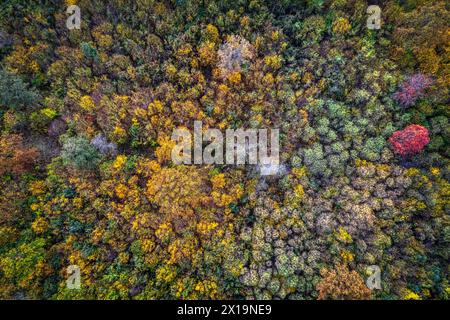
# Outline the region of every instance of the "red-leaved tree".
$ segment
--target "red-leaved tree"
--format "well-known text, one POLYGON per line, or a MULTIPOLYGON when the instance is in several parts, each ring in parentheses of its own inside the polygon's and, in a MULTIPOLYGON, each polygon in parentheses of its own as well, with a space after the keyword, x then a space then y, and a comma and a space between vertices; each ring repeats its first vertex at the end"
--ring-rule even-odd
POLYGON ((419 125, 414 124, 409 126, 402 130, 397 131, 393 133, 389 140, 394 149, 394 151, 402 156, 406 156, 415 154, 421 151, 429 142, 429 134, 428 130, 424 127, 419 125))
POLYGON ((429 77, 425 75, 419 73, 411 76, 405 81, 402 84, 399 90, 394 94, 394 98, 402 105, 405 107, 413 106, 417 99, 421 97, 425 94, 425 90, 433 83, 433 80, 429 77))

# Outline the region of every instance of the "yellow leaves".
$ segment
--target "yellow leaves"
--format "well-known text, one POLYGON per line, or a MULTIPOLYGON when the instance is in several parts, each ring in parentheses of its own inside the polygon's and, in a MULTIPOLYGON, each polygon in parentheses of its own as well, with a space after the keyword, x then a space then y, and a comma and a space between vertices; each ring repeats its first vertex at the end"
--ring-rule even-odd
POLYGON ((124 264, 128 263, 129 259, 129 254, 126 252, 120 252, 118 258, 119 258, 119 262, 123 264, 124 264))
POLYGON ((403 300, 421 300, 420 296, 416 293, 408 289, 405 289, 403 296, 403 300))
POLYGON ((219 39, 219 33, 218 28, 211 24, 208 24, 205 31, 205 38, 213 43, 217 43, 219 39))
POLYGON ((338 231, 335 234, 337 239, 345 243, 352 243, 353 241, 352 237, 351 236, 343 227, 339 227, 338 231))
POLYGON ((40 68, 39 63, 38 65, 37 61, 33 60, 29 63, 29 67, 32 72, 35 73, 39 72, 40 68))
POLYGON ((430 170, 432 175, 437 176, 439 176, 440 172, 440 169, 436 167, 432 167, 430 170))
POLYGON ((224 187, 225 185, 225 175, 222 173, 214 176, 210 179, 213 187, 213 189, 219 189, 224 187))
POLYGON ((208 298, 213 299, 217 299, 218 297, 218 287, 216 282, 215 281, 207 280, 202 280, 204 281, 199 281, 195 286, 194 290, 198 292, 203 295, 206 295, 208 298))
POLYGON ((168 240, 173 234, 173 232, 172 227, 170 223, 164 223, 159 225, 155 232, 155 236, 161 241, 164 242, 168 240))
POLYGON ((296 167, 292 169, 292 174, 298 179, 303 177, 306 176, 307 172, 306 171, 306 167, 304 166, 302 167, 296 167))
POLYGON ((218 223, 216 222, 204 222, 202 221, 197 224, 197 232, 201 233, 200 234, 205 236, 210 234, 211 231, 216 229, 218 227, 218 223))
POLYGON ((124 184, 120 183, 115 187, 115 191, 116 195, 119 199, 121 199, 125 198, 128 189, 124 184))
POLYGON ((190 44, 187 44, 185 43, 178 49, 177 54, 182 56, 186 56, 192 52, 192 48, 190 44))
POLYGON ((299 183, 297 183, 293 188, 292 192, 289 192, 286 196, 284 200, 284 205, 293 208, 298 208, 300 205, 303 199, 305 193, 304 190, 303 186, 299 183))
POLYGON ((151 239, 145 239, 141 241, 141 245, 142 249, 145 253, 150 253, 154 250, 156 245, 155 244, 151 239))
POLYGON ((173 215, 179 217, 187 217, 193 214, 195 209, 199 208, 208 198, 206 191, 206 180, 205 172, 199 169, 183 166, 179 166, 172 168, 164 168, 149 179, 147 183, 147 195, 150 201, 160 206, 160 212, 173 215))
POLYGON ((296 197, 301 199, 302 197, 303 199, 304 193, 304 189, 302 185, 300 184, 298 184, 298 185, 294 187, 294 193, 296 197))
POLYGON ((166 13, 167 13, 167 9, 164 3, 165 2, 158 2, 154 4, 154 7, 153 7, 156 14, 161 16, 166 13))
POLYGON ((97 38, 97 43, 101 48, 108 49, 113 45, 113 38, 109 35, 99 35, 97 38))
MULTIPOLYGON (((385 164, 381 164, 375 163, 362 159, 356 159, 355 162, 355 166, 358 167, 362 167, 373 168, 377 170, 379 174, 383 174, 383 172, 385 173, 391 169, 391 168, 389 165, 385 164)), ((414 170, 410 172, 414 174, 415 171, 414 170)), ((410 168, 415 170, 418 170, 414 168, 410 168)), ((406 173, 407 175, 409 174, 407 173, 406 173)))
POLYGON ((115 126, 113 133, 117 141, 123 141, 127 134, 126 133, 125 129, 119 126, 115 126))
POLYGON ((33 211, 37 211, 39 208, 40 207, 39 204, 35 203, 34 203, 30 205, 30 209, 33 211))
POLYGON ((58 112, 54 109, 50 108, 43 108, 45 109, 41 109, 40 112, 41 114, 50 119, 54 119, 57 116, 58 112))
MULTIPOLYGON (((145 119, 147 115, 147 111, 145 109, 141 108, 138 108, 134 109, 134 114, 136 117, 141 119, 145 119)), ((134 118, 133 120, 138 120, 134 118)))
POLYGON ((240 83, 241 81, 241 76, 240 72, 236 71, 233 72, 232 72, 228 75, 228 79, 230 82, 231 83, 236 85, 240 83))
POLYGON ((269 67, 275 70, 277 70, 282 67, 281 66, 282 59, 281 56, 277 55, 269 55, 264 58, 264 63, 269 67))
POLYGON ((161 168, 159 163, 157 161, 153 160, 146 159, 142 159, 137 162, 137 168, 136 172, 139 174, 143 174, 145 177, 149 177, 152 174, 156 172, 160 171, 161 168))
POLYGON ((246 28, 248 27, 250 23, 250 19, 249 16, 245 15, 247 16, 243 16, 240 21, 240 24, 242 28, 246 28))
POLYGON ((276 30, 274 32, 273 30, 270 36, 271 40, 274 41, 278 41, 280 38, 280 31, 276 30))
POLYGON ((272 73, 267 73, 263 78, 262 80, 264 85, 269 87, 273 85, 275 81, 274 77, 273 77, 272 73))
POLYGON ((148 107, 148 115, 150 116, 164 112, 163 111, 164 107, 163 103, 159 100, 155 100, 149 104, 148 107))
POLYGON ((92 111, 95 107, 95 105, 91 97, 87 95, 81 97, 79 104, 82 109, 88 111, 92 111))
POLYGON ((220 84, 218 88, 219 89, 219 93, 222 94, 224 94, 228 92, 229 91, 229 87, 225 84, 220 84))
POLYGON ((165 71, 168 77, 170 78, 174 78, 177 74, 178 71, 176 67, 172 64, 167 64, 165 68, 165 71))
POLYGON ((81 198, 79 197, 75 197, 73 200, 73 204, 76 209, 81 209, 83 205, 83 202, 81 198))
POLYGON ((101 228, 99 227, 95 229, 94 229, 92 233, 91 232, 91 237, 94 244, 99 244, 103 236, 104 232, 105 231, 101 228))
POLYGON ((39 234, 43 233, 47 230, 48 224, 48 222, 45 218, 41 217, 37 217, 33 223, 32 224, 32 229, 35 233, 39 234))
POLYGON ((120 171, 123 167, 127 160, 127 157, 124 155, 118 155, 114 161, 112 165, 112 168, 116 170, 116 171, 120 171))
POLYGON ((203 43, 198 50, 199 55, 201 64, 204 65, 210 65, 214 63, 216 59, 216 55, 215 44, 212 42, 208 41, 204 43, 203 43))
POLYGON ((176 276, 176 272, 175 268, 167 265, 164 265, 156 269, 156 281, 161 282, 169 283, 173 281, 174 280, 176 276))
POLYGON ((420 63, 420 68, 424 73, 435 74, 439 71, 439 67, 441 66, 441 60, 442 60, 440 56, 436 54, 436 52, 434 48, 421 48, 417 50, 415 50, 416 52, 417 58, 420 63))
POLYGON ((345 33, 351 29, 351 26, 348 20, 349 19, 343 18, 345 17, 339 17, 341 18, 337 18, 333 23, 332 29, 334 33, 340 34, 344 34, 345 33))
POLYGON ((118 25, 117 23, 116 30, 117 34, 121 37, 119 38, 131 38, 132 36, 132 29, 126 25, 119 23, 118 25))
POLYGON ((168 247, 168 251, 170 255, 170 257, 167 263, 170 265, 176 264, 181 260, 185 258, 192 259, 194 254, 197 252, 197 239, 186 239, 182 240, 177 238, 175 241, 170 243, 168 247))
POLYGON ((155 154, 157 158, 159 163, 163 164, 164 162, 172 160, 171 159, 171 154, 172 150, 176 144, 176 141, 170 139, 169 137, 165 136, 159 136, 157 140, 159 147, 155 150, 155 154))
MULTIPOLYGON (((48 47, 47 44, 40 43, 40 44, 26 48, 21 45, 15 46, 13 51, 5 58, 6 66, 5 66, 8 71, 12 73, 33 73, 35 74, 41 71, 41 68, 38 62, 38 56, 45 53, 48 47)), ((32 44, 27 39, 22 43, 28 46, 32 44)))
MULTIPOLYGON (((219 191, 215 190, 211 192, 211 195, 215 204, 220 207, 227 207, 231 204, 235 202, 242 196, 243 192, 242 187, 239 185, 235 185, 235 186, 231 188, 230 187, 226 190, 230 193, 229 194, 223 193, 226 191, 219 191)), ((221 183, 220 179, 217 183, 221 183)))
POLYGON ((343 250, 341 253, 341 258, 342 258, 344 263, 351 262, 354 260, 354 254, 347 250, 343 250))
POLYGON ((46 188, 45 181, 39 180, 38 180, 36 181, 31 182, 28 188, 28 189, 34 197, 35 196, 39 195, 45 192, 46 188))

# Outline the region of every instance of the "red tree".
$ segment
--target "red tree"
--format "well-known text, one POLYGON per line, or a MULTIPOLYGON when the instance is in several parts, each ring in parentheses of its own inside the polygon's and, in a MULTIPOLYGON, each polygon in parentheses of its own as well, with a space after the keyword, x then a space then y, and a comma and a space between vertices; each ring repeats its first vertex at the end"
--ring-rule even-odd
POLYGON ((413 124, 409 126, 402 130, 397 131, 393 133, 389 140, 394 149, 394 151, 402 156, 406 156, 415 154, 421 151, 429 142, 429 134, 428 129, 422 126, 413 124))

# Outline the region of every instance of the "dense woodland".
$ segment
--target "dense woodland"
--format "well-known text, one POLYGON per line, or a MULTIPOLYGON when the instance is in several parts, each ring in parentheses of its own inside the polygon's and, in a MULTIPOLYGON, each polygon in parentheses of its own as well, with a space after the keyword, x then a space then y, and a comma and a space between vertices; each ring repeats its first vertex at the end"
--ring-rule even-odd
POLYGON ((449 202, 449 99, 450 18, 448 1, 408 0, 368 1, 356 0, 177 0, 45 1, 11 0, 0 3, 0 299, 448 299, 450 295, 449 273, 450 235, 449 202), (172 130, 181 126, 191 129, 197 119, 207 128, 280 128, 280 170, 277 176, 262 176, 255 165, 174 165, 171 160, 172 130), (367 29, 367 8, 369 4, 380 5, 382 24, 379 30, 367 29), (74 3, 81 8, 81 29, 68 30, 66 8, 74 3), (81 267, 81 289, 69 289, 66 285, 68 265, 81 267), (370 290, 366 285, 369 265, 381 269, 381 288, 370 290))

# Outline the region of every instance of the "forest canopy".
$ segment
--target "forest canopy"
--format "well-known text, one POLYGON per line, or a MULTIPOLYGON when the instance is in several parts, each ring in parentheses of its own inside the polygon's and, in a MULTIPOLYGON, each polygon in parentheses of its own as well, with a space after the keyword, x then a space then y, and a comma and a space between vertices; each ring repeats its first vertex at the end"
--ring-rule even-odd
POLYGON ((142 0, 138 1, 60 0, 33 1, 9 0, 0 5, 0 299, 450 299, 449 271, 450 235, 449 202, 449 108, 450 14, 447 0, 364 1, 360 0, 212 0, 142 0), (175 164, 171 157, 173 130, 182 127, 192 132, 195 121, 201 121, 205 129, 279 129, 280 159, 278 174, 267 176, 255 165, 208 164, 175 164), (80 288, 68 287, 68 266, 76 266, 80 273, 80 288), (379 27, 369 27, 368 5, 380 6, 379 27), (74 4, 79 8, 80 26, 68 28, 73 15, 66 9, 74 4), (369 286, 373 270, 379 270, 379 284, 369 286))

